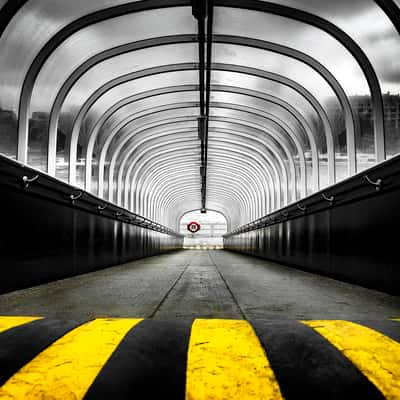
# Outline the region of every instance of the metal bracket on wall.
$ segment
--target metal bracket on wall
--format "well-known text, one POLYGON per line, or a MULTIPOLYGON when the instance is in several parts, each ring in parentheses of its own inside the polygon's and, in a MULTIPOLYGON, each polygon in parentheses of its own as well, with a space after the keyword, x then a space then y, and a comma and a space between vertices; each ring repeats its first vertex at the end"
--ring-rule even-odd
POLYGON ((22 178, 22 182, 25 189, 27 189, 29 186, 29 184, 34 182, 38 180, 39 179, 39 175, 33 176, 35 177, 29 178, 28 176, 24 175, 22 178))
POLYGON ((81 190, 79 193, 75 195, 76 194, 71 194, 69 197, 72 204, 74 204, 75 200, 77 200, 83 196, 83 192, 81 190))
POLYGON ((297 203, 297 208, 302 211, 305 212, 306 212, 307 208, 306 206, 302 206, 298 204, 297 203))
POLYGON ((335 197, 333 196, 328 197, 328 196, 323 193, 322 194, 322 198, 330 203, 330 205, 333 205, 333 203, 335 199, 335 197))
POLYGON ((382 179, 377 179, 376 181, 372 181, 368 176, 369 175, 364 175, 364 179, 370 184, 376 187, 376 191, 380 191, 382 188, 383 183, 382 179))

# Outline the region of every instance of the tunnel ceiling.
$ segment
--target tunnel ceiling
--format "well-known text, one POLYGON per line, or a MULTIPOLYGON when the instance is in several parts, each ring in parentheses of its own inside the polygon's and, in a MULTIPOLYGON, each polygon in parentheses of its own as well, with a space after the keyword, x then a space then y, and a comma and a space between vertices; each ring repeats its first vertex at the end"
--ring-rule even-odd
POLYGON ((286 0, 274 1, 248 0, 149 0, 128 2, 121 0, 52 0, 0 1, 0 152, 144 216, 175 228, 180 217, 188 210, 207 208, 222 212, 227 218, 231 229, 344 179, 400 152, 400 44, 398 32, 400 17, 397 1, 348 0, 286 0))

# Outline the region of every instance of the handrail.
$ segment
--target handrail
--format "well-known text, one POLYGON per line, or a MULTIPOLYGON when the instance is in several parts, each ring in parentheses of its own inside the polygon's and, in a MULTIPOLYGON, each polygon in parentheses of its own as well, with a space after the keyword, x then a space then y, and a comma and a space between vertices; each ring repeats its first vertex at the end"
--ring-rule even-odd
POLYGON ((254 221, 241 226, 224 235, 224 239, 232 236, 262 228, 289 220, 298 218, 328 209, 331 210, 339 206, 373 196, 377 196, 392 190, 400 189, 400 155, 392 158, 372 167, 345 180, 306 197, 283 208, 275 211, 254 221), (375 189, 374 191, 370 190, 372 185, 375 189), (380 177, 375 179, 371 177, 380 177))
POLYGON ((90 213, 97 214, 101 213, 101 216, 121 222, 127 223, 138 226, 172 236, 180 238, 184 236, 171 229, 144 217, 140 216, 114 204, 106 201, 80 188, 75 187, 63 182, 56 178, 0 154, 0 185, 11 187, 17 190, 21 190, 21 185, 24 192, 32 196, 37 196, 53 202, 61 203, 69 207, 73 207, 90 213))

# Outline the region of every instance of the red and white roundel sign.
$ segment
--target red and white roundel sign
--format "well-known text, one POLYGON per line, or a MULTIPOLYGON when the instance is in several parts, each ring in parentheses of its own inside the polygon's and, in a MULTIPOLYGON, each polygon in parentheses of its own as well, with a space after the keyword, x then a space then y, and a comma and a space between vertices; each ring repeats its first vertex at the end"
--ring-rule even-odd
POLYGON ((200 224, 194 221, 193 221, 187 224, 187 226, 188 231, 192 232, 190 233, 195 233, 199 231, 201 226, 200 225, 200 224))

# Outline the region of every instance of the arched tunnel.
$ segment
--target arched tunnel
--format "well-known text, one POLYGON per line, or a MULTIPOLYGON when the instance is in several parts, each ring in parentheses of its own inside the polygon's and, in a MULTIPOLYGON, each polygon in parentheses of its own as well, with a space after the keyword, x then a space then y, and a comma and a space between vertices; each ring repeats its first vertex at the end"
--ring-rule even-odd
POLYGON ((0 268, 0 399, 130 398, 207 399, 400 399, 400 270, 397 251, 400 209, 400 0, 0 0, 0 268))

